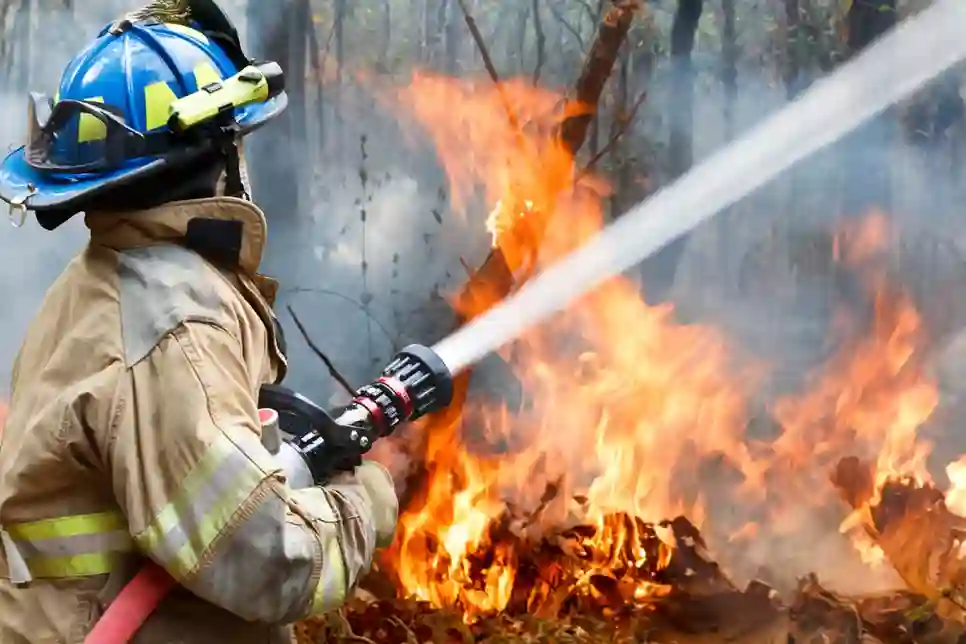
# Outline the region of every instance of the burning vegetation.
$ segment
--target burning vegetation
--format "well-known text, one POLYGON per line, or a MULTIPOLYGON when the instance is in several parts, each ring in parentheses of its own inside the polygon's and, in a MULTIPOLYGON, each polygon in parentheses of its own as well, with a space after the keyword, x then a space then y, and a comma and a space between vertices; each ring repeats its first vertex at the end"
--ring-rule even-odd
MULTIPOLYGON (((388 642, 902 642, 956 641, 966 604, 960 589, 966 570, 960 559, 966 520, 959 517, 966 461, 949 465, 951 485, 945 496, 926 470, 931 445, 918 434, 938 404, 938 388, 924 366, 928 335, 913 301, 897 287, 886 258, 893 234, 886 217, 875 213, 829 235, 835 269, 853 277, 866 306, 843 310, 835 332, 846 339, 802 388, 760 411, 752 401, 769 365, 746 366, 712 327, 680 324, 669 306, 648 306, 632 279, 613 279, 551 322, 529 332, 501 354, 524 391, 517 401, 500 400, 468 390, 468 376, 462 379, 454 408, 413 427, 391 447, 406 454, 408 470, 398 472, 405 490, 396 538, 345 610, 325 620, 300 624, 300 641, 388 642)), ((479 83, 420 74, 393 96, 431 134, 449 176, 455 205, 470 211, 475 197, 491 205, 492 253, 451 302, 463 321, 482 313, 530 276, 536 267, 575 248, 602 227, 606 183, 575 165, 574 148, 562 134, 588 107, 523 82, 479 83)))

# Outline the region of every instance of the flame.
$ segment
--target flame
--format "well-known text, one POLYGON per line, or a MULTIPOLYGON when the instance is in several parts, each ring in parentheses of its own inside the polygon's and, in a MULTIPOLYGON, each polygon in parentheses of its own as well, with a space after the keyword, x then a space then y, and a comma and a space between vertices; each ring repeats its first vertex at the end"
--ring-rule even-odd
MULTIPOLYGON (((862 277, 873 315, 866 321, 840 316, 848 340, 806 383, 805 392, 780 399, 769 412, 781 430, 772 441, 747 439, 751 395, 764 373, 740 365, 715 328, 677 323, 670 305, 648 306, 634 280, 616 277, 537 330, 532 330, 501 354, 522 386, 521 402, 496 401, 468 393, 464 380, 453 412, 425 421, 410 454, 420 467, 410 478, 395 541, 380 561, 404 593, 433 605, 461 608, 467 620, 512 608, 551 617, 573 596, 595 597, 603 592, 594 580, 607 575, 629 603, 668 592, 661 576, 680 546, 679 536, 661 536, 660 521, 686 515, 694 525, 738 545, 775 537, 792 540, 808 518, 832 506, 842 531, 851 535, 856 566, 881 567, 885 555, 838 504, 828 473, 841 457, 856 455, 874 458, 877 482, 900 476, 927 481, 926 460, 930 447, 917 433, 938 404, 938 389, 922 368, 928 337, 912 299, 895 287, 881 259, 893 236, 886 216, 875 213, 838 230, 832 237, 835 263, 862 277), (712 509, 724 490, 747 510, 736 526, 715 519, 712 509), (547 535, 567 535, 552 545, 558 555, 545 557, 547 535)), ((576 171, 574 156, 557 135, 565 119, 586 112, 555 93, 518 80, 496 86, 420 73, 393 95, 431 136, 451 182, 454 207, 467 212, 489 210, 485 226, 514 283, 521 283, 538 267, 579 246, 604 225, 602 202, 609 188, 600 177, 576 171)), ((453 304, 465 320, 482 313, 507 294, 500 285, 476 275, 453 304)), ((949 467, 966 487, 966 460, 949 467)))
MULTIPOLYGON (((711 328, 675 325, 670 307, 648 307, 633 282, 615 278, 555 321, 528 334, 505 354, 526 395, 518 410, 470 398, 459 420, 428 423, 421 460, 428 467, 422 485, 401 516, 396 542, 387 557, 404 592, 439 606, 461 606, 469 617, 504 609, 513 597, 519 573, 521 540, 554 526, 593 525, 594 530, 575 539, 574 546, 588 553, 583 570, 559 571, 570 579, 571 592, 594 592, 586 580, 598 571, 648 566, 656 570, 667 566, 670 546, 648 546, 634 517, 656 521, 683 513, 699 524, 703 501, 697 492, 698 464, 704 458, 725 459, 740 470, 751 462, 741 437, 745 423, 744 392, 728 362, 722 338, 711 328)), ((556 134, 563 120, 581 112, 554 94, 517 81, 498 88, 419 73, 401 93, 402 101, 430 133, 449 176, 456 207, 470 208, 469 194, 478 193, 493 206, 486 224, 494 245, 517 278, 583 243, 603 226, 601 199, 608 191, 602 180, 589 174, 575 179, 575 159, 556 134), (523 128, 513 126, 506 105, 523 128)), ((496 300, 491 297, 464 297, 454 303, 467 318, 481 313, 496 300)), ((659 591, 659 584, 640 579, 628 593, 639 598, 659 591)), ((531 590, 526 600, 532 606, 541 589, 531 590)))

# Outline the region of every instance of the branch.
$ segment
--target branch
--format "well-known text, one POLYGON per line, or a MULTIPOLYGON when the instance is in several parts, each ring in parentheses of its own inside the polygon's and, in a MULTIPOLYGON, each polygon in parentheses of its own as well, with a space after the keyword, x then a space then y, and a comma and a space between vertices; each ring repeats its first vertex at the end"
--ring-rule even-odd
POLYGON ((397 337, 392 333, 388 329, 367 307, 357 300, 342 293, 330 289, 303 287, 294 287, 281 290, 280 293, 290 294, 309 293, 327 295, 336 297, 354 306, 378 327, 393 346, 394 350, 397 348, 397 337))
POLYGON ((556 6, 552 3, 548 3, 548 8, 557 21, 574 37, 580 47, 582 52, 586 52, 586 43, 578 30, 570 23, 566 19, 556 6))
POLYGON ((599 161, 616 147, 617 142, 627 131, 635 118, 640 106, 642 105, 647 96, 647 92, 643 91, 633 105, 629 114, 626 119, 621 119, 620 125, 618 129, 603 148, 593 157, 577 175, 575 182, 576 184, 591 171, 599 161))
POLYGON ((299 320, 291 306, 286 307, 292 317, 298 329, 310 348, 325 364, 330 374, 345 390, 351 396, 355 396, 355 391, 346 379, 341 374, 329 358, 314 344, 300 320, 299 320))
POLYGON ((561 139, 573 155, 582 146, 605 85, 610 76, 617 59, 619 51, 629 31, 635 12, 639 5, 637 0, 615 2, 600 21, 596 37, 587 56, 584 66, 575 86, 575 101, 579 104, 585 106, 587 110, 569 118, 561 125, 561 139))
POLYGON ((577 2, 586 12, 591 21, 595 23, 599 18, 599 13, 595 12, 587 0, 576 0, 577 2))
POLYGON ((457 0, 467 26, 479 50, 486 69, 498 92, 511 125, 515 131, 520 132, 520 126, 510 103, 504 91, 497 71, 475 20, 467 7, 466 0, 457 0))

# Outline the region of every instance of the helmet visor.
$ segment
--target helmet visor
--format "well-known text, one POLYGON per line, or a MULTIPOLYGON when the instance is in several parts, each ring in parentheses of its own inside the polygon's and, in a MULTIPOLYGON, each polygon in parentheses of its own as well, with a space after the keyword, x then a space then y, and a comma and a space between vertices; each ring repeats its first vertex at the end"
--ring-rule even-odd
POLYGON ((28 142, 25 149, 25 161, 38 171, 76 173, 101 172, 115 169, 129 159, 150 153, 146 137, 126 124, 124 119, 107 106, 88 101, 66 100, 55 102, 47 96, 31 93, 28 106, 28 142))

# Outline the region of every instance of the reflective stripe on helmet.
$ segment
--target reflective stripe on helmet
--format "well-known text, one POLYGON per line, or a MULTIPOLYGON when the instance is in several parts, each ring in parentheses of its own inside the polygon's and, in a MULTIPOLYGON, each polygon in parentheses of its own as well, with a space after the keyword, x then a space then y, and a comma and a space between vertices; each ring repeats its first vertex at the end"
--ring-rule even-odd
POLYGON ((59 517, 4 526, 19 557, 23 558, 30 575, 35 578, 59 578, 91 576, 110 572, 120 558, 134 549, 124 516, 118 512, 103 512, 59 517))
POLYGON ((145 130, 150 131, 167 125, 170 114, 170 105, 178 98, 166 81, 159 81, 144 87, 145 117, 145 130))
POLYGON ((179 491, 142 532, 136 536, 136 541, 141 549, 154 555, 176 579, 182 580, 197 567, 203 555, 242 505, 256 490, 267 474, 252 461, 252 457, 221 434, 185 479, 179 491))
MULTIPOLYGON (((96 141, 105 139, 107 135, 107 129, 101 122, 89 115, 85 114, 81 114, 78 126, 78 142, 82 143, 96 141)), ((95 103, 104 103, 104 98, 99 96, 86 99, 87 101, 95 103)))
MULTIPOLYGON (((144 87, 145 118, 146 130, 150 131, 167 125, 170 117, 170 105, 179 98, 166 81, 159 81, 144 87)), ((212 64, 206 62, 194 67, 193 74, 196 86, 199 90, 208 84, 221 81, 222 77, 212 64)))

